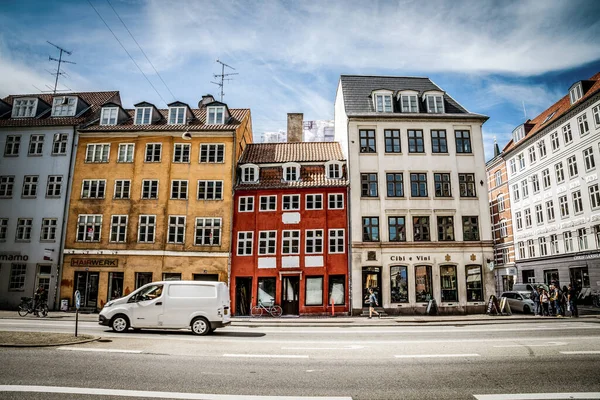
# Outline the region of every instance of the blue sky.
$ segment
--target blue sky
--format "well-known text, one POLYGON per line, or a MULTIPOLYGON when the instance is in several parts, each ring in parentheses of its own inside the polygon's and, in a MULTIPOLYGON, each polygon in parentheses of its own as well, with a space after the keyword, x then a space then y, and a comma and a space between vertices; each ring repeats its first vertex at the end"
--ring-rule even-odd
POLYGON ((254 133, 285 129, 287 112, 303 112, 306 120, 333 118, 333 103, 340 74, 428 76, 470 111, 488 115, 491 119, 483 126, 487 160, 491 156, 494 135, 502 147, 508 141, 513 128, 525 120, 523 104, 528 118, 533 118, 564 95, 573 82, 588 78, 600 70, 600 1, 584 0, 554 1, 351 1, 300 1, 108 0, 89 0, 102 16, 157 89, 158 95, 107 28, 87 0, 1 0, 0 8, 0 95, 37 92, 34 86, 43 89, 54 80, 46 71, 56 68, 47 55, 57 56, 55 49, 47 44, 47 40, 73 51, 68 60, 78 64, 65 66, 69 76, 61 81, 73 91, 119 90, 126 109, 141 101, 148 101, 162 107, 176 99, 195 106, 204 93, 219 94, 213 74, 220 72, 217 58, 235 67, 238 75, 225 85, 225 102, 232 108, 251 108, 254 133), (169 87, 163 84, 112 9, 112 5, 169 87))

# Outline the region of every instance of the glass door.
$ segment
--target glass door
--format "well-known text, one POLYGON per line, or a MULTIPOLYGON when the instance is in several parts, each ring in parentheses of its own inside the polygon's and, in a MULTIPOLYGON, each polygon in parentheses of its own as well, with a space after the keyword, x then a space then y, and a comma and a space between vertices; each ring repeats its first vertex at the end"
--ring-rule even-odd
MULTIPOLYGON (((79 290, 81 297, 81 308, 97 308, 98 287, 99 279, 99 272, 76 271, 75 274, 75 290, 79 290)), ((75 296, 73 292, 73 301, 75 296)))
POLYGON ((284 276, 282 280, 282 314, 285 315, 299 315, 299 276, 284 276))
POLYGON ((369 306, 369 295, 370 297, 369 289, 373 289, 374 294, 376 295, 378 304, 382 307, 381 288, 381 271, 379 267, 363 267, 362 285, 363 307, 368 308, 369 306))

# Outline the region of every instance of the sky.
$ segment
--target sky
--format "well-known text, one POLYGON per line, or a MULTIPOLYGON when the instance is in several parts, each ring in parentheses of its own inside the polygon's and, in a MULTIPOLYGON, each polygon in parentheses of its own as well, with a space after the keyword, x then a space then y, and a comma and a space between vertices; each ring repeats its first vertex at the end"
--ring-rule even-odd
POLYGON ((509 140, 513 129, 528 118, 532 119, 564 96, 575 81, 588 78, 600 70, 600 0, 488 1, 482 0, 454 1, 315 1, 113 0, 0 0, 0 95, 34 93, 54 85, 54 77, 49 74, 57 67, 48 57, 58 58, 58 51, 49 41, 72 52, 64 58, 77 64, 63 65, 67 75, 60 79, 58 88, 79 91, 119 90, 125 109, 144 100, 162 108, 176 100, 196 106, 202 95, 210 93, 219 98, 216 74, 222 73, 218 59, 235 68, 225 85, 223 101, 231 108, 251 108, 254 133, 286 130, 287 112, 302 112, 305 120, 333 119, 335 97, 340 74, 351 74, 428 77, 470 111, 490 116, 483 128, 486 161, 492 157, 494 137, 502 148, 509 140))

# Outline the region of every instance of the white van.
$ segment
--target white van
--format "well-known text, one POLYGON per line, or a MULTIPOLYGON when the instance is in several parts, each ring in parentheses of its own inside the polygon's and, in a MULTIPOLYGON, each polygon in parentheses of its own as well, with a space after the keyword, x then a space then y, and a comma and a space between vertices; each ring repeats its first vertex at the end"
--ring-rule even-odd
POLYGON ((144 328, 161 329, 175 329, 190 328, 195 335, 206 335, 216 329, 230 324, 230 301, 229 292, 226 284, 222 282, 196 281, 173 281, 150 282, 136 290, 127 296, 109 301, 102 309, 99 316, 99 324, 109 326, 116 332, 124 332, 130 327, 136 330, 144 328))

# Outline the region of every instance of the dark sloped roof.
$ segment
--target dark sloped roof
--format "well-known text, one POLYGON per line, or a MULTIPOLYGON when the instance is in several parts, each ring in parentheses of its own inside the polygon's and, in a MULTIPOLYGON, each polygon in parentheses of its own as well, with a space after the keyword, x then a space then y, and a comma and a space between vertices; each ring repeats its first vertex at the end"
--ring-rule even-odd
POLYGON ((344 178, 338 179, 330 179, 326 177, 325 165, 305 165, 301 167, 301 180, 289 182, 283 180, 283 169, 280 167, 260 167, 259 183, 249 183, 241 182, 236 185, 236 190, 241 189, 253 190, 254 189, 284 189, 326 187, 344 187, 348 185, 348 181, 344 172, 344 178))
POLYGON ((325 162, 335 160, 345 160, 339 143, 335 142, 294 142, 292 143, 276 143, 248 144, 245 149, 239 162, 240 164, 251 163, 255 164, 297 162, 325 162))

